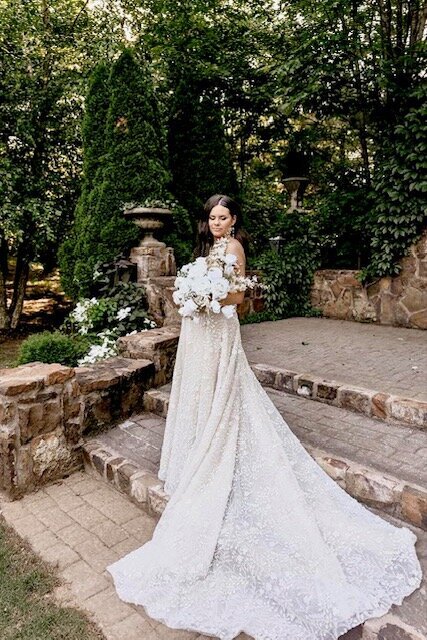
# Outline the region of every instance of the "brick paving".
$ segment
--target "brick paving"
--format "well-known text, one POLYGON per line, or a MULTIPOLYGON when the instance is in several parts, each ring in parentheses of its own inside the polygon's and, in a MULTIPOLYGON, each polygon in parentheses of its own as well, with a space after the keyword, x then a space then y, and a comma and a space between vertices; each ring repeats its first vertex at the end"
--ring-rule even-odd
MULTIPOLYGON (((63 583, 54 592, 60 603, 67 606, 77 606, 86 612, 101 629, 107 640, 201 640, 209 637, 197 633, 170 629, 147 615, 142 607, 122 602, 116 594, 110 574, 106 570, 106 566, 127 553, 139 547, 151 538, 156 521, 103 481, 82 472, 77 472, 68 478, 26 496, 22 500, 11 502, 0 495, 0 509, 7 523, 28 540, 35 551, 44 559, 56 565, 63 583)), ((409 625, 421 623, 424 587, 405 600, 405 606, 393 608, 391 613, 409 625)), ((417 553, 423 563, 427 561, 427 534, 415 530, 418 538, 417 553)), ((343 635, 340 640, 356 640, 362 637, 360 626, 343 635)), ((245 634, 240 634, 237 640, 252 640, 245 634)), ((398 525, 391 516, 381 515, 398 525)), ((380 638, 376 633, 369 638, 380 638)), ((366 624, 376 624, 375 620, 366 624)))
MULTIPOLYGON (((427 488, 427 435, 417 429, 397 424, 391 424, 330 405, 315 403, 304 398, 287 394, 271 389, 265 389, 291 429, 303 443, 349 459, 405 481, 414 483, 427 488)), ((96 436, 97 441, 147 470, 156 473, 159 465, 161 445, 165 422, 163 417, 145 413, 133 417, 107 432, 96 436)), ((160 389, 167 396, 171 385, 166 385, 160 389)))
MULTIPOLYGON (((151 538, 156 521, 100 480, 78 471, 68 478, 26 496, 22 500, 11 502, 0 495, 0 510, 6 521, 23 537, 27 538, 32 547, 43 559, 56 565, 63 583, 54 593, 63 605, 76 606, 86 611, 104 633, 106 640, 194 640, 207 637, 197 633, 170 629, 147 616, 143 608, 122 602, 116 594, 110 574, 106 571, 106 567, 120 557, 142 545, 151 538)), ((241 634, 238 640, 243 640, 248 637, 241 634)))
POLYGON ((335 380, 357 386, 427 401, 427 331, 321 318, 291 318, 286 320, 241 326, 243 346, 250 362, 270 364, 301 373, 310 373, 329 380, 335 380))

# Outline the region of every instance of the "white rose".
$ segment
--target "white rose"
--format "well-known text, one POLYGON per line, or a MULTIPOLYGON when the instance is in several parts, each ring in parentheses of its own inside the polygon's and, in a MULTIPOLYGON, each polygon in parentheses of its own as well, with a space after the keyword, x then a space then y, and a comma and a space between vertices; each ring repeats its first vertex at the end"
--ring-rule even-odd
POLYGON ((222 278, 222 270, 218 267, 213 267, 208 270, 207 275, 208 277, 211 282, 216 282, 222 278))
POLYGON ((210 304, 210 308, 214 313, 218 313, 221 311, 221 307, 220 303, 216 300, 212 300, 210 304))
POLYGON ((197 310, 197 306, 194 302, 194 301, 190 299, 185 301, 184 305, 179 309, 179 312, 183 317, 190 316, 197 310))
POLYGON ((225 298, 228 292, 229 292, 230 286, 229 282, 225 278, 221 278, 221 279, 212 284, 212 294, 214 298, 219 299, 225 298))
POLYGON ((222 306, 221 310, 225 317, 228 319, 234 316, 235 314, 235 309, 234 305, 225 305, 223 306, 222 306))
POLYGON ((182 292, 178 291, 174 291, 172 295, 173 300, 176 305, 181 305, 184 301, 184 296, 182 292))
POLYGON ((207 269, 206 259, 204 257, 200 257, 196 259, 196 261, 191 264, 190 267, 188 274, 191 277, 197 277, 206 275, 207 269))
POLYGON ((196 279, 193 284, 193 291, 196 295, 200 295, 202 296, 207 295, 211 292, 212 284, 208 277, 204 276, 203 277, 196 279))

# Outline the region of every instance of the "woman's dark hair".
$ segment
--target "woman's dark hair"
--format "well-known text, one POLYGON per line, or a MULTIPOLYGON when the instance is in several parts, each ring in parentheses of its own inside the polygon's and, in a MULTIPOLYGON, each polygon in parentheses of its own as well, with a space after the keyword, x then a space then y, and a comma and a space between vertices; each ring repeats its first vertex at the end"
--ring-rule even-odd
POLYGON ((203 211, 199 219, 198 228, 197 244, 194 253, 194 257, 203 256, 207 256, 214 242, 214 238, 209 228, 209 218, 211 211, 215 206, 220 205, 228 209, 232 216, 236 216, 236 220, 234 224, 234 237, 241 242, 246 253, 248 246, 248 236, 241 227, 242 223, 242 216, 240 207, 236 201, 226 195, 219 194, 215 194, 208 199, 204 204, 203 211))

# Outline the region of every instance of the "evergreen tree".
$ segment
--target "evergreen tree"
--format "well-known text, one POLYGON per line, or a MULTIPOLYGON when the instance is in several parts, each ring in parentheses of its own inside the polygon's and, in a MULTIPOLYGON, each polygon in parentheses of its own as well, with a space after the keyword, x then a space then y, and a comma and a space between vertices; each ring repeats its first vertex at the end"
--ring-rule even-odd
POLYGON ((169 121, 168 141, 171 172, 173 177, 173 192, 181 203, 188 209, 194 227, 205 200, 215 193, 224 193, 235 197, 237 193, 237 181, 225 135, 220 105, 213 95, 198 82, 189 78, 183 78, 177 87, 169 121))
MULTIPOLYGON (((168 180, 166 142, 150 74, 145 60, 138 60, 133 52, 126 48, 112 67, 108 82, 108 111, 105 101, 89 100, 85 130, 87 153, 85 185, 76 215, 74 238, 74 257, 75 261, 72 278, 74 286, 68 290, 75 296, 77 287, 79 295, 87 295, 95 264, 100 261, 108 261, 137 243, 138 231, 135 225, 123 217, 123 204, 130 202, 142 202, 148 199, 163 199, 168 196, 167 188, 168 180), (102 122, 104 118, 105 128, 102 134, 102 122)), ((67 264, 63 263, 63 268, 67 269, 67 264)))
POLYGON ((82 123, 83 161, 83 178, 81 194, 76 207, 74 223, 68 237, 59 249, 59 259, 62 284, 67 294, 74 298, 78 297, 80 289, 80 282, 89 282, 93 272, 92 265, 80 259, 87 253, 86 246, 87 239, 95 232, 94 225, 95 218, 90 206, 93 201, 92 192, 97 172, 101 169, 101 164, 105 151, 105 124, 107 116, 109 103, 109 70, 105 62, 101 62, 94 69, 89 80, 88 91, 85 103, 85 113, 82 123))

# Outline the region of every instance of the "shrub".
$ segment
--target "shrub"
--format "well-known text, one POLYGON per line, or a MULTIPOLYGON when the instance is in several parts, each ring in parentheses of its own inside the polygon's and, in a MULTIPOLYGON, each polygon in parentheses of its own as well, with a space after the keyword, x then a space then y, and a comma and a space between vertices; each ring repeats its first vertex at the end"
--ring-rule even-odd
POLYGON ((271 250, 266 251, 256 262, 256 266, 262 270, 263 274, 262 280, 268 287, 266 294, 266 311, 271 313, 271 319, 276 319, 297 316, 317 315, 320 313, 311 307, 310 294, 314 271, 320 266, 321 247, 323 242, 318 217, 311 213, 296 212, 286 214, 278 230, 285 240, 284 247, 279 255, 271 250))
POLYGON ((136 226, 123 216, 123 205, 127 202, 142 202, 148 198, 161 199, 165 197, 170 179, 167 167, 167 148, 166 139, 148 64, 135 52, 125 49, 113 65, 107 79, 103 67, 97 70, 87 101, 87 111, 83 128, 85 165, 82 195, 76 210, 76 219, 69 241, 65 243, 60 253, 63 285, 66 291, 76 299, 89 294, 94 267, 97 262, 109 261, 117 254, 128 250, 137 243, 139 232, 136 226), (96 100, 97 88, 102 95, 96 100))
POLYGON ((68 336, 58 332, 50 332, 46 331, 39 334, 32 335, 25 340, 21 346, 18 360, 18 364, 24 364, 37 361, 45 363, 57 363, 72 367, 77 366, 79 359, 85 354, 89 347, 89 339, 83 336, 68 336))
POLYGON ((189 211, 194 231, 204 202, 215 193, 224 193, 231 196, 236 196, 238 189, 236 174, 233 167, 230 150, 226 138, 220 105, 211 88, 206 87, 206 83, 184 76, 178 84, 175 93, 169 119, 168 141, 171 171, 173 176, 172 191, 182 205, 189 211))

